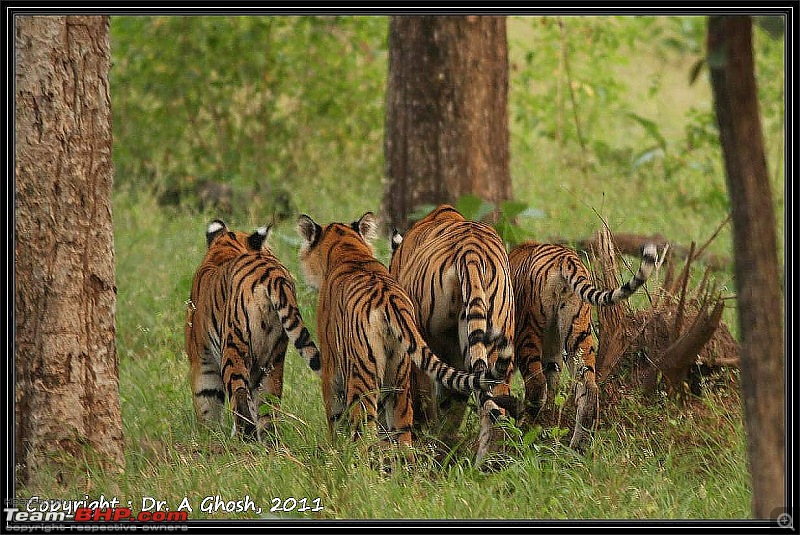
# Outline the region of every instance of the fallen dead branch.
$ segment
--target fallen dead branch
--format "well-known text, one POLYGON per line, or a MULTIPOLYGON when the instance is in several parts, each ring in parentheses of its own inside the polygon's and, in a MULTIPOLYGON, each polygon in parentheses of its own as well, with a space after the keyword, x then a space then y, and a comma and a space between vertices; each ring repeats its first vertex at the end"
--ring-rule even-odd
MULTIPOLYGON (((723 367, 736 366, 739 361, 739 346, 722 320, 726 300, 711 282, 711 268, 707 267, 701 282, 695 287, 691 287, 691 264, 698 256, 693 242, 679 275, 675 278, 673 265, 669 267, 662 284, 650 294, 651 307, 634 311, 628 302, 598 309, 598 381, 609 391, 620 385, 641 389, 646 393, 651 393, 662 386, 670 396, 682 398, 689 390, 698 393, 697 381, 692 374, 713 374, 723 367)), ((613 243, 619 243, 618 237, 612 238, 606 229, 592 240, 596 244, 591 250, 595 275, 602 287, 609 288, 617 285, 617 259, 613 243)), ((707 247, 708 241, 699 251, 707 247)))

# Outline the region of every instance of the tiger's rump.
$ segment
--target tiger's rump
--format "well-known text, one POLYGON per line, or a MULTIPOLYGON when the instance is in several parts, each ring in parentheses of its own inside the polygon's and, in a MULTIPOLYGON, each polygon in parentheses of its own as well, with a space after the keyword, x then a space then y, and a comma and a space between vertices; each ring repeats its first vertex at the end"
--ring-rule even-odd
POLYGON ((511 250, 509 258, 514 284, 516 311, 515 359, 525 384, 525 404, 529 418, 534 418, 553 396, 558 386, 561 366, 566 364, 577 381, 575 396, 578 413, 571 444, 578 447, 596 418, 597 388, 595 380, 596 348, 592 324, 592 306, 606 306, 628 298, 649 278, 657 262, 657 252, 654 244, 645 245, 641 264, 635 275, 623 285, 610 290, 602 290, 593 285, 588 271, 575 251, 561 245, 526 242, 511 250))
POLYGON ((393 250, 389 271, 411 297, 423 336, 430 343, 440 334, 458 329, 458 345, 461 349, 464 367, 470 369, 481 360, 488 366, 499 365, 505 370, 511 367, 512 351, 492 352, 491 342, 504 342, 510 347, 513 337, 514 304, 507 255, 501 239, 489 225, 464 219, 455 209, 447 205, 442 205, 419 221, 404 236, 394 233, 392 246, 393 250))

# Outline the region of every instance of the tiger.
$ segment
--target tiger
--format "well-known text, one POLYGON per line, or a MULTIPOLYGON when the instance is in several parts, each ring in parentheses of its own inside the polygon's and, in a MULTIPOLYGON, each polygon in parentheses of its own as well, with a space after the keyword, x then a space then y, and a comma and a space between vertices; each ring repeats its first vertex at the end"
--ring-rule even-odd
POLYGON ((284 358, 290 341, 312 370, 320 376, 321 364, 319 351, 304 323, 297 304, 294 281, 288 271, 273 254, 268 244, 271 226, 261 227, 251 233, 229 230, 224 221, 215 218, 206 229, 207 251, 194 275, 187 310, 185 329, 185 347, 189 362, 194 411, 199 422, 209 426, 220 422, 226 395, 234 414, 232 435, 238 434, 261 441, 263 432, 274 430, 274 409, 279 405, 283 386, 284 358))
POLYGON ((566 364, 575 380, 576 423, 569 446, 580 451, 594 424, 598 406, 598 391, 595 366, 596 350, 592 327, 592 305, 603 306, 612 304, 628 298, 649 278, 657 262, 657 250, 655 245, 648 243, 643 246, 643 257, 637 272, 626 284, 612 290, 600 290, 591 283, 588 271, 575 251, 565 246, 527 241, 510 250, 509 257, 513 280, 516 307, 515 360, 525 385, 524 418, 532 422, 548 399, 548 391, 552 399, 558 387, 561 365, 566 364))
MULTIPOLYGON (((478 406, 480 426, 476 456, 476 463, 498 448, 502 436, 495 425, 499 417, 510 415, 507 410, 511 408, 500 400, 510 400, 510 381, 513 370, 513 352, 515 309, 510 269, 504 242, 489 224, 467 220, 451 205, 441 204, 413 225, 404 235, 395 229, 391 238, 392 249, 389 272, 409 294, 416 310, 416 318, 424 338, 434 351, 450 364, 464 370, 480 371, 500 360, 511 362, 501 383, 492 390, 493 400, 479 395, 478 406)), ((462 395, 436 390, 430 381, 416 375, 414 397, 420 417, 416 423, 418 428, 427 427, 441 434, 447 443, 457 433, 464 417, 468 398, 462 395)))
MULTIPOLYGON (((425 342, 416 325, 413 305, 406 293, 389 274, 387 269, 375 256, 373 243, 377 237, 378 222, 373 212, 368 212, 351 224, 336 222, 321 226, 305 213, 298 218, 297 229, 301 239, 299 254, 301 270, 308 285, 318 292, 317 330, 322 362, 322 395, 330 434, 335 437, 338 429, 349 429, 352 440, 356 441, 368 433, 379 438, 381 444, 411 445, 413 414, 410 392, 411 369, 412 363, 443 386, 466 395, 475 390, 489 390, 506 371, 511 362, 499 360, 494 368, 468 373, 456 370, 438 358, 425 342)), ((406 448, 406 455, 413 460, 413 452, 406 448)))

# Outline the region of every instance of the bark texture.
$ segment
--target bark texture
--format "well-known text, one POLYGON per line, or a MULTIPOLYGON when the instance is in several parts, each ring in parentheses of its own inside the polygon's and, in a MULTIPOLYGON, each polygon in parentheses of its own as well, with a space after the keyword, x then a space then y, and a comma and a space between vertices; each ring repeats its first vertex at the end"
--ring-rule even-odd
POLYGON ((736 284, 741 345, 740 364, 750 467, 753 489, 752 510, 754 518, 775 518, 785 504, 785 400, 783 302, 780 286, 773 200, 768 177, 758 105, 752 48, 752 20, 746 16, 712 16, 708 22, 708 59, 714 103, 719 129, 732 211, 736 284))
POLYGON ((389 32, 389 64, 385 137, 386 179, 382 212, 390 225, 400 229, 408 228, 408 215, 422 204, 454 203, 459 197, 471 193, 494 203, 511 198, 512 193, 509 169, 509 136, 507 111, 508 65, 505 16, 396 16, 391 18, 389 32))
POLYGON ((18 478, 24 482, 35 473, 40 463, 68 457, 95 458, 109 467, 123 465, 123 442, 118 383, 118 361, 115 343, 115 313, 116 299, 111 192, 113 178, 111 113, 108 80, 110 64, 108 16, 20 17, 15 18, 16 143, 15 148, 15 341, 16 407, 15 452, 18 478))

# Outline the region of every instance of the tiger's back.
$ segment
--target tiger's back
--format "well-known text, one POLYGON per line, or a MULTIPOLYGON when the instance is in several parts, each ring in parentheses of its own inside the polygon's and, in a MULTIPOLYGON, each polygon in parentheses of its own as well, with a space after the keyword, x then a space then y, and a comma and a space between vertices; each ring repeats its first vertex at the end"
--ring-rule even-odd
POLYGON ((579 446, 596 419, 597 389, 595 376, 596 348, 592 327, 592 306, 605 306, 627 299, 649 278, 657 261, 657 251, 653 244, 645 245, 642 262, 635 276, 619 287, 609 290, 598 289, 591 283, 590 274, 575 251, 562 245, 537 243, 532 241, 518 245, 508 254, 514 283, 516 310, 515 356, 518 368, 525 382, 526 410, 529 418, 534 418, 557 388, 561 366, 566 364, 578 382, 575 395, 577 411, 576 424, 570 446, 579 446))
MULTIPOLYGON (((508 259, 503 242, 492 227, 483 223, 467 220, 450 205, 442 205, 414 224, 402 237, 398 232, 393 235, 390 272, 408 293, 414 305, 423 336, 435 351, 452 365, 461 369, 482 369, 487 366, 498 366, 505 370, 504 382, 493 389, 493 394, 499 399, 509 394, 509 383, 513 365, 514 303, 508 259)), ((418 378, 415 400, 418 404, 422 424, 444 424, 442 432, 447 435, 455 432, 460 424, 466 407, 466 399, 443 392, 435 395, 429 382, 418 378)), ((482 416, 478 453, 479 459, 492 448, 491 423, 482 416)), ((493 411, 503 412, 503 407, 495 407, 493 411)), ((483 409, 485 398, 480 400, 483 409)))
POLYGON ((259 438, 263 429, 273 426, 272 413, 260 414, 261 404, 278 402, 282 394, 284 357, 290 341, 313 370, 320 369, 319 353, 304 324, 298 308, 291 276, 266 245, 269 229, 263 227, 251 234, 229 230, 222 220, 215 220, 209 226, 206 233, 208 248, 204 258, 194 275, 185 324, 185 348, 189 358, 194 409, 199 422, 206 424, 219 423, 225 398, 229 398, 234 415, 234 428, 248 436, 259 438))
POLYGON ((428 374, 447 387, 466 393, 476 389, 488 389, 494 382, 489 372, 470 374, 456 370, 437 358, 425 343, 416 326, 412 304, 407 295, 389 275, 388 271, 374 256, 370 243, 375 238, 377 225, 371 213, 367 213, 360 220, 349 225, 334 223, 322 227, 307 216, 300 216, 297 229, 304 241, 300 252, 301 264, 306 280, 318 290, 317 329, 322 355, 322 377, 323 399, 331 433, 346 412, 355 437, 359 436, 364 423, 375 430, 380 422, 385 425, 382 435, 402 444, 410 444, 413 413, 410 397, 410 378, 412 361, 428 374))

